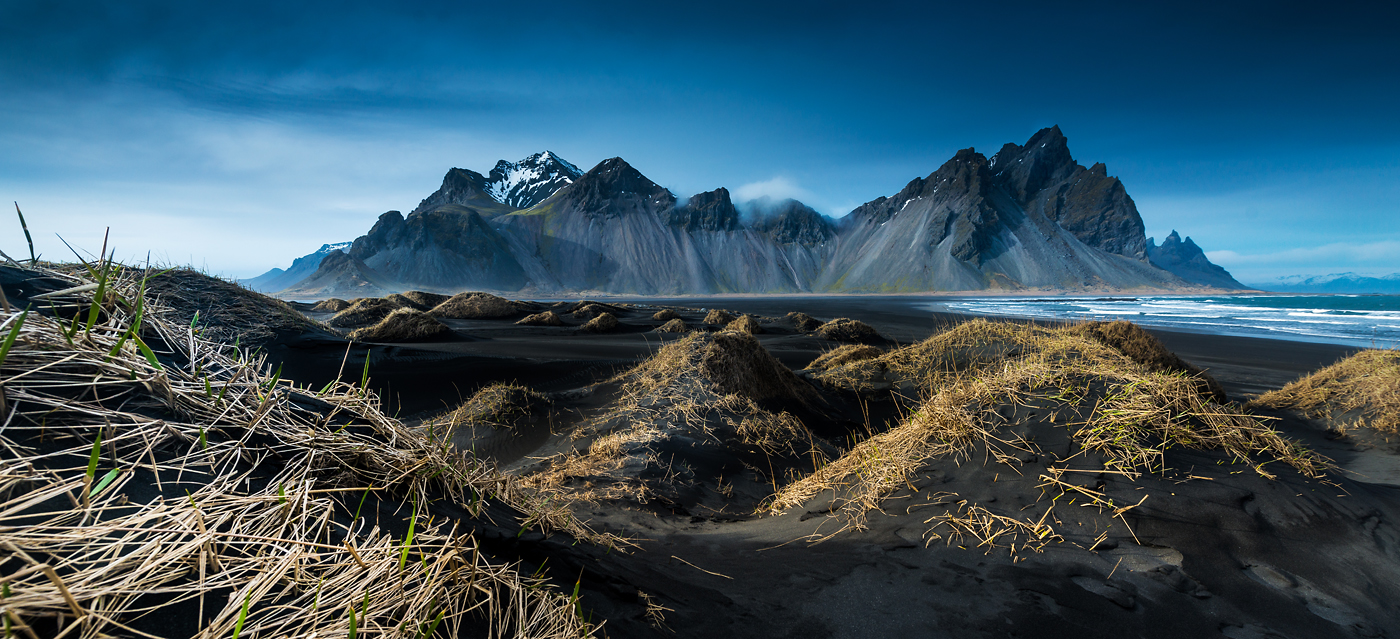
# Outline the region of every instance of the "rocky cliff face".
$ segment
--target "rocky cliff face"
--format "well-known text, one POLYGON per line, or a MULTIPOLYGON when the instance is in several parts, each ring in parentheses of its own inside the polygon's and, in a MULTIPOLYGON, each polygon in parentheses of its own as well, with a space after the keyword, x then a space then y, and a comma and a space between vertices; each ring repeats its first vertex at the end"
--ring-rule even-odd
POLYGON ((1099 163, 1087 169, 1074 160, 1058 127, 1038 131, 1025 145, 1006 144, 992 159, 966 148, 927 177, 913 179, 895 196, 876 198, 835 222, 796 201, 747 203, 742 214, 724 187, 681 201, 621 159, 612 157, 584 173, 546 151, 516 163, 499 163, 489 177, 458 168, 450 171, 439 189, 406 218, 390 211, 349 252, 377 276, 400 286, 445 291, 469 289, 676 294, 821 291, 844 292, 1049 289, 1086 290, 1182 287, 1225 272, 1198 255, 1148 260, 1149 254, 1169 249, 1147 244, 1140 215, 1120 182, 1099 163), (1177 275, 1159 266, 1179 263, 1191 266, 1177 275))
POLYGON ((856 209, 841 222, 836 253, 819 278, 817 289, 860 292, 1050 288, 1075 289, 1169 287, 1181 284, 1176 278, 1139 260, 1113 253, 1088 245, 1037 208, 1027 210, 1018 203, 1022 193, 1040 193, 1046 181, 1056 179, 1043 168, 1027 170, 1014 182, 993 172, 991 161, 972 149, 965 149, 926 178, 915 179, 892 198, 879 198, 856 209))
POLYGON ((278 293, 281 297, 294 299, 303 298, 344 297, 380 297, 396 289, 396 283, 388 280, 361 261, 341 251, 335 251, 325 256, 312 274, 295 285, 278 293))
POLYGON ((1071 233, 1085 245, 1111 253, 1138 259, 1146 259, 1144 225, 1134 203, 1118 178, 1108 176, 1105 165, 1098 163, 1087 169, 1075 162, 1069 151, 1066 138, 1057 126, 1039 131, 1023 146, 1007 143, 989 162, 992 178, 1026 211, 1042 215, 1071 233))
POLYGON ((1210 262, 1201 249, 1188 236, 1184 241, 1174 229, 1160 246, 1156 245, 1153 238, 1147 239, 1146 252, 1152 264, 1176 275, 1187 282, 1224 289, 1243 289, 1248 288, 1237 281, 1223 268, 1210 262))
POLYGON ((512 253, 506 241, 476 210, 448 203, 424 212, 415 212, 405 218, 397 211, 389 211, 382 215, 368 234, 357 239, 348 253, 384 278, 408 288, 436 291, 455 291, 463 289, 517 290, 529 283, 524 270, 512 253))

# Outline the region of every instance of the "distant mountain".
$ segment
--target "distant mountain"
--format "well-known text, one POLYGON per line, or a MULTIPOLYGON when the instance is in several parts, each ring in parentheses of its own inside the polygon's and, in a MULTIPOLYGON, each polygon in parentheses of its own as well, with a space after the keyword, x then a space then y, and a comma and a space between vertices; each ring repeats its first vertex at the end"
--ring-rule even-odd
POLYGON ((389 281, 357 259, 343 252, 337 251, 325 256, 315 272, 292 287, 280 291, 278 296, 294 299, 311 299, 329 297, 379 297, 397 289, 395 283, 389 281))
POLYGON ((348 242, 330 244, 323 244, 320 249, 312 253, 294 260, 288 269, 274 268, 256 277, 241 281, 242 284, 256 291, 267 293, 273 293, 284 289, 304 279, 314 273, 321 262, 327 255, 333 252, 348 250, 352 243, 348 242))
POLYGON ((1068 154, 1050 154, 1064 143, 1057 129, 1039 132, 1031 141, 1043 140, 1044 147, 1006 145, 998 156, 997 165, 1014 164, 1019 169, 994 172, 992 162, 972 149, 964 149, 926 178, 915 178, 898 194, 864 204, 840 221, 838 250, 821 275, 818 290, 872 292, 957 291, 965 290, 1174 288, 1185 282, 1149 264, 1136 253, 1144 243, 1141 221, 1130 201, 1116 198, 1066 198, 1055 194, 1077 189, 1068 179, 1095 181, 1111 197, 1116 179, 1076 169, 1068 154), (1097 216, 1123 218, 1100 223, 1076 207, 1090 206, 1097 216), (1050 213, 1069 221, 1077 233, 1051 219, 1050 213))
POLYGON ((497 201, 519 209, 529 208, 543 201, 560 189, 572 183, 584 173, 576 167, 548 150, 513 163, 502 160, 493 168, 485 182, 486 192, 497 201))
POLYGON ((1243 289, 1248 288, 1236 280, 1223 268, 1210 262, 1200 248, 1188 236, 1184 241, 1174 229, 1160 247, 1156 246, 1154 238, 1148 238, 1146 252, 1151 264, 1168 271, 1191 283, 1227 289, 1243 289))
POLYGON ((1297 275, 1278 278, 1274 281, 1252 284, 1252 287, 1275 292, 1334 294, 1400 294, 1400 272, 1382 276, 1365 276, 1347 272, 1320 276, 1309 276, 1297 275))
POLYGON ((927 177, 914 179, 894 196, 877 198, 835 221, 794 200, 748 202, 736 207, 727 188, 718 188, 681 200, 620 158, 607 159, 585 173, 547 151, 514 163, 501 161, 488 177, 462 168, 449 171, 441 187, 406 217, 391 210, 348 250, 365 285, 446 291, 473 290, 658 294, 1016 290, 1083 290, 1182 289, 1201 285, 1241 287, 1189 241, 1150 244, 1133 200, 1102 163, 1086 168, 1075 161, 1058 126, 1037 132, 1025 145, 1007 144, 990 159, 972 149, 962 150, 927 177))

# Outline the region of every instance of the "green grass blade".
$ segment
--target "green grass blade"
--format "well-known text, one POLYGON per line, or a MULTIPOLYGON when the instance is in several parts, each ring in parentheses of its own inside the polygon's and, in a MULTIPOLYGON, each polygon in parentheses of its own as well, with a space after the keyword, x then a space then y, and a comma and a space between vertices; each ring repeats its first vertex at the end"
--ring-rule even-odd
POLYGON ((402 547, 399 568, 402 573, 406 564, 407 557, 413 540, 416 524, 416 520, 418 509, 418 505, 415 501, 415 504, 409 528, 402 547))
POLYGON ((422 637, 425 639, 434 635, 435 631, 445 614, 446 610, 440 611, 436 617, 423 634, 422 637))
POLYGON ((10 351, 29 312, 27 307, 16 319, 9 332, 2 343, 0 343, 0 364, 2 364, 10 351))
POLYGON ((367 349, 365 362, 362 373, 361 388, 362 392, 367 390, 368 374, 369 371, 370 357, 372 353, 372 349, 367 349))
POLYGON ((140 351, 151 365, 151 366, 157 370, 164 370, 153 352, 138 335, 133 337, 140 351))
POLYGON ((373 489, 372 482, 366 490, 365 490, 360 503, 355 513, 354 518, 356 520, 360 519, 360 514, 364 504, 367 497, 373 489))
POLYGON ((107 486, 111 484, 120 473, 120 469, 113 468, 91 489, 90 496, 94 498, 102 492, 107 486))
POLYGON ((198 441, 200 445, 202 450, 208 450, 208 445, 206 431, 201 424, 199 427, 199 436, 198 441))
POLYGON ((97 468, 100 457, 100 448, 102 440, 101 432, 99 431, 95 439, 91 449, 88 467, 86 473, 89 487, 95 478, 97 468))
POLYGON ((31 264, 37 264, 37 259, 31 235, 24 217, 16 201, 15 206, 28 246, 31 256, 31 264))
POLYGON ((245 600, 234 628, 232 639, 237 639, 240 635, 246 619, 249 608, 251 595, 251 585, 250 587, 250 592, 245 596, 245 600))
POLYGON ((357 623, 355 610, 352 606, 349 611, 349 622, 348 639, 357 639, 357 623))

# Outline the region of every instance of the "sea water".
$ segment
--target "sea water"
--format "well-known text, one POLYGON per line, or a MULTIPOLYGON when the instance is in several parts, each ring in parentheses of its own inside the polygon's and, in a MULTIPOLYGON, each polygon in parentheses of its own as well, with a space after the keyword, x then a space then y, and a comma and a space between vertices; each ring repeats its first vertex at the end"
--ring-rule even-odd
POLYGON ((1232 295, 1200 297, 1155 296, 1141 297, 1038 297, 976 298, 929 303, 930 309, 965 313, 1071 321, 1080 320, 1128 320, 1144 325, 1167 329, 1384 348, 1400 348, 1400 295, 1232 295))

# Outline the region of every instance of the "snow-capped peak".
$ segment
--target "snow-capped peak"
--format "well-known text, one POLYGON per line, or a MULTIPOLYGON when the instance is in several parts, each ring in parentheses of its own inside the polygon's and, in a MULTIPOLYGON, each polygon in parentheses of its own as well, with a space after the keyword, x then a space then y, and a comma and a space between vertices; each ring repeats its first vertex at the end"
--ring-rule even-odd
POLYGON ((324 255, 336 251, 348 251, 354 242, 341 242, 339 243, 333 243, 323 244, 321 248, 317 250, 314 254, 319 254, 324 255))
POLYGON ((530 156, 517 162, 499 161, 491 171, 485 185, 487 194, 498 201, 519 208, 528 208, 542 201, 560 189, 570 184, 583 173, 578 168, 549 151, 545 151, 530 156))

